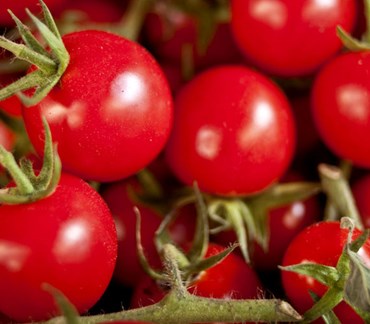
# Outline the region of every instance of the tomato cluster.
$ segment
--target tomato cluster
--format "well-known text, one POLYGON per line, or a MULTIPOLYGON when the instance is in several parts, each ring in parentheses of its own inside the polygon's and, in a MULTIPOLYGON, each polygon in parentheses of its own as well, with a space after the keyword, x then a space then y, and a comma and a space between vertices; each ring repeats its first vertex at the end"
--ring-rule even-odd
MULTIPOLYGON (((370 85, 369 81, 370 63, 369 45, 353 39, 358 36, 368 39, 365 9, 370 1, 354 0, 313 1, 271 0, 124 1, 114 0, 20 0, 0 2, 0 47, 5 49, 0 55, 0 202, 0 324, 48 320, 62 313, 49 287, 57 288, 80 316, 120 312, 123 306, 132 310, 161 301, 177 285, 169 279, 167 245, 172 247, 182 284, 193 295, 219 299, 269 299, 271 294, 287 301, 302 315, 319 323, 321 316, 359 324, 369 320, 370 301, 352 301, 350 292, 359 284, 352 267, 360 267, 368 276, 370 265, 370 241, 363 235, 370 226, 370 85), (332 164, 340 176, 340 189, 336 198, 318 170, 318 164, 332 164), (331 304, 327 291, 336 291, 338 300, 322 314, 315 303, 331 304), (349 216, 356 229, 340 228, 341 216, 349 216), (338 287, 340 278, 349 277, 341 291, 338 287), (342 271, 336 282, 333 278, 335 271, 342 271), (309 269, 297 267, 308 262, 309 269)), ((147 323, 140 318, 122 323, 147 323)), ((361 289, 369 289, 370 283, 365 283, 361 289)))

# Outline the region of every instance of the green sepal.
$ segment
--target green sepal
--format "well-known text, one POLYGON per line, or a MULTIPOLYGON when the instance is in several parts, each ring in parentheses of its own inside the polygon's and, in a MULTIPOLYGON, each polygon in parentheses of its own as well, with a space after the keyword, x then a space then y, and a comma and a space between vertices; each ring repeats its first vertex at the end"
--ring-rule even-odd
POLYGON ((42 287, 45 291, 49 292, 53 297, 58 307, 59 308, 65 324, 78 324, 79 322, 79 314, 76 308, 60 290, 48 284, 44 283, 42 287))
MULTIPOLYGON (((341 324, 340 320, 338 318, 335 314, 333 310, 331 310, 326 313, 322 315, 322 318, 326 324, 341 324)), ((318 295, 311 291, 309 291, 309 293, 312 298, 315 302, 317 302, 321 299, 320 298, 318 295)))

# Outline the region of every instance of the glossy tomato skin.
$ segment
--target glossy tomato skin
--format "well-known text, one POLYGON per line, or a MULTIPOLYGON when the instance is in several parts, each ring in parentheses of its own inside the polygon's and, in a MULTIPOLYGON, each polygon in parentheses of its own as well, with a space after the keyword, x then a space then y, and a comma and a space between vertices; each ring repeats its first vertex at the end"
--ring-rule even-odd
MULTIPOLYGON (((340 228, 340 223, 336 221, 328 222, 322 221, 307 227, 295 237, 287 249, 282 262, 283 266, 298 264, 304 262, 311 262, 335 267, 345 244, 347 242, 348 230, 340 228)), ((327 289, 324 285, 313 279, 307 276, 301 275, 286 271, 282 271, 282 282, 286 295, 293 306, 297 311, 302 313, 306 311, 313 305, 313 301, 308 291, 312 291, 321 297, 327 289)), ((363 320, 343 301, 333 309, 341 322, 342 323, 363 323, 363 320)), ((367 240, 359 252, 365 264, 370 267, 370 240, 367 240)), ((353 236, 354 239, 359 236, 361 232, 355 229, 353 236)))
POLYGON ((43 289, 42 284, 46 283, 62 291, 80 313, 85 312, 96 303, 105 290, 112 276, 117 254, 117 239, 113 220, 108 208, 99 195, 86 183, 79 178, 67 174, 63 174, 56 189, 50 196, 33 203, 19 205, 0 205, 0 218, 0 287, 1 291, 0 302, 0 311, 17 322, 23 322, 32 320, 39 321, 47 319, 59 313, 51 295, 43 289))
MULTIPOLYGON (((217 299, 229 298, 238 299, 257 298, 262 288, 259 278, 255 272, 242 258, 235 254, 231 253, 223 261, 212 267, 202 272, 199 277, 191 286, 188 290, 192 293, 198 296, 219 298, 217 299)), ((153 279, 149 277, 145 277, 134 290, 133 296, 131 302, 131 308, 136 308, 152 304, 162 299, 166 293, 165 289, 161 289, 153 279)), ((208 257, 219 253, 225 248, 220 245, 214 243, 210 243, 206 255, 208 257)))
POLYGON ((305 0, 300 1, 280 0, 231 0, 231 7, 232 17, 231 21, 233 33, 240 48, 243 52, 253 63, 266 72, 280 76, 301 76, 313 73, 325 62, 336 54, 343 46, 336 33, 336 27, 339 25, 349 32, 354 28, 357 15, 356 0, 341 0, 327 1, 305 0))
MULTIPOLYGON (((25 10, 27 8, 33 13, 37 15, 41 12, 41 8, 40 4, 38 0, 19 0, 15 1, 0 1, 0 25, 7 26, 16 26, 14 21, 9 14, 7 10, 10 9, 19 19, 23 20, 28 18, 27 14, 25 10)), ((45 4, 46 4, 53 14, 58 13, 62 9, 62 5, 68 1, 66 0, 44 0, 45 4)))
POLYGON ((312 93, 312 108, 314 120, 320 135, 323 141, 331 151, 341 158, 349 160, 354 164, 361 167, 370 168, 370 142, 364 139, 369 138, 370 134, 370 103, 368 99, 370 95, 370 86, 368 80, 368 76, 370 72, 370 52, 348 52, 337 57, 328 63, 319 73, 313 84, 312 93))
POLYGON ((264 76, 243 66, 235 65, 227 65, 209 69, 197 76, 181 89, 175 99, 175 121, 173 130, 166 148, 166 155, 168 164, 178 178, 188 185, 192 185, 196 180, 200 189, 206 192, 224 195, 244 195, 259 192, 278 180, 288 168, 294 151, 295 141, 295 125, 290 106, 285 96, 279 88, 264 76))
POLYGON ((43 141, 39 135, 41 115, 45 116, 50 126, 53 138, 58 144, 58 149, 64 169, 85 179, 100 181, 113 181, 132 175, 150 163, 159 153, 165 145, 172 125, 173 113, 172 97, 168 84, 160 67, 150 54, 141 45, 107 32, 90 30, 72 33, 62 37, 71 58, 69 65, 59 83, 40 104, 23 110, 23 115, 29 137, 37 152, 42 155, 43 149, 43 141))

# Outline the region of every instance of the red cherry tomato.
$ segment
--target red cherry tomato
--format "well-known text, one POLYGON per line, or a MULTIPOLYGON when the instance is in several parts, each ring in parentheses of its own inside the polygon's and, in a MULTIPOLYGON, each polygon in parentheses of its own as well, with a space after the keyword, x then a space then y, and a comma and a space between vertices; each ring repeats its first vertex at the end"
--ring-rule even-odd
POLYGON ((313 85, 312 92, 312 106, 314 121, 321 137, 323 141, 333 153, 335 153, 338 157, 352 161, 355 165, 363 167, 370 168, 370 141, 364 140, 370 137, 370 103, 368 99, 370 96, 370 86, 368 80, 368 75, 370 72, 370 52, 349 52, 339 56, 332 60, 320 70, 313 85))
POLYGON ((172 96, 167 82, 159 66, 149 53, 140 45, 116 35, 101 31, 82 31, 63 36, 63 40, 71 58, 69 64, 58 85, 39 104, 22 110, 28 134, 37 152, 42 156, 43 148, 43 140, 38 133, 41 128, 41 115, 45 116, 50 126, 53 138, 58 144, 58 149, 64 169, 85 179, 100 181, 113 181, 132 175, 154 160, 166 143, 172 124, 172 96))
POLYGON ((352 188, 352 192, 363 223, 366 228, 370 228, 370 198, 369 200, 370 194, 370 174, 366 174, 353 183, 352 188))
MULTIPOLYGON (((340 227, 340 222, 318 222, 306 228, 297 235, 292 241, 287 249, 282 262, 283 266, 298 264, 305 262, 311 262, 335 267, 345 244, 347 242, 348 230, 340 227)), ((313 304, 313 300, 309 293, 311 291, 316 293, 320 298, 328 288, 311 277, 287 271, 282 271, 282 282, 286 295, 293 306, 297 311, 302 313, 308 310, 313 304)), ((363 321, 343 300, 334 310, 341 323, 363 323, 363 321)), ((367 240, 359 252, 366 265, 370 266, 370 240, 367 240)), ((359 236, 361 232, 355 229, 353 237, 354 239, 359 236)))
POLYGON ((231 23, 234 36, 240 48, 249 60, 268 73, 283 76, 300 76, 310 74, 315 71, 325 62, 339 51, 342 45, 336 33, 336 27, 339 25, 349 32, 353 29, 357 18, 356 7, 356 0, 335 0, 327 1, 305 0, 298 1, 284 0, 231 0, 231 7, 232 16, 231 23))
MULTIPOLYGON (((262 288, 260 281, 257 275, 254 271, 242 258, 235 254, 231 253, 222 261, 216 265, 202 272, 197 280, 193 283, 189 289, 190 292, 198 296, 218 298, 220 299, 229 298, 238 299, 257 298, 262 288)), ((166 294, 165 290, 161 289, 154 280, 149 277, 145 277, 134 290, 131 302, 131 308, 136 308, 152 304, 162 299, 166 294)), ((206 256, 208 257, 221 252, 225 248, 214 243, 210 243, 206 256)))
POLYGON ((269 80, 262 75, 243 66, 218 66, 201 73, 180 90, 175 100, 175 125, 166 149, 167 162, 178 178, 188 185, 192 185, 195 180, 198 184, 200 189, 206 192, 224 195, 244 195, 259 192, 278 180, 288 168, 293 154, 295 142, 295 124, 289 104, 282 91, 269 80))
POLYGON ((113 219, 108 208, 100 196, 86 183, 80 179, 63 173, 56 189, 50 196, 33 203, 17 205, 0 205, 0 312, 18 322, 38 321, 45 320, 59 313, 53 298, 50 294, 43 289, 43 283, 47 283, 61 291, 81 313, 85 312, 97 302, 104 292, 111 279, 117 255, 117 240, 113 219))

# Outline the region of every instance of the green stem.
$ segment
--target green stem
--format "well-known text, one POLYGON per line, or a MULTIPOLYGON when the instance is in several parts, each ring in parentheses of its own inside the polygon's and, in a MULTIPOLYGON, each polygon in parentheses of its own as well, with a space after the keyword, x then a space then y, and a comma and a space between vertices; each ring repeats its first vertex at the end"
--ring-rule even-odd
POLYGON ((364 227, 362 223, 361 218, 358 211, 354 201, 348 182, 343 175, 340 169, 333 166, 330 166, 322 163, 319 167, 319 171, 322 182, 323 190, 327 193, 328 197, 338 210, 342 216, 347 216, 353 220, 356 227, 362 230, 364 227))
POLYGON ((128 39, 136 41, 138 38, 141 31, 142 26, 146 16, 153 4, 153 0, 131 0, 128 8, 126 13, 118 24, 116 29, 118 33, 128 39))
POLYGON ((56 72, 57 68, 57 64, 51 59, 46 56, 39 53, 29 48, 22 44, 18 44, 11 41, 0 35, 0 47, 5 49, 9 51, 14 54, 17 58, 28 62, 37 66, 41 70, 48 75, 51 75, 56 72))
MULTIPOLYGON (((297 322, 303 319, 287 302, 277 299, 261 299, 239 300, 230 300, 200 297, 191 294, 186 291, 180 294, 175 290, 171 290, 166 297, 156 304, 140 308, 123 311, 115 313, 100 315, 80 317, 78 323, 85 324, 90 324, 118 320, 127 320, 144 321, 165 324, 178 324, 220 322, 230 323, 241 322, 297 322)), ((45 322, 51 324, 60 323, 61 318, 55 318, 45 322)))
POLYGON ((31 182, 22 171, 15 160, 14 156, 9 152, 0 144, 0 162, 9 173, 16 184, 18 192, 25 195, 30 194, 35 190, 31 182))

